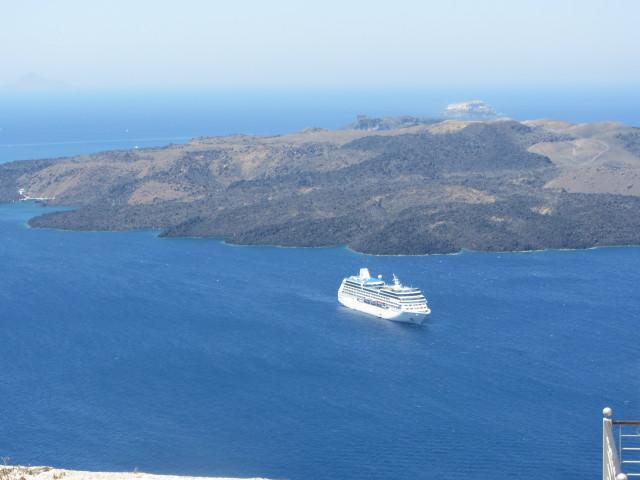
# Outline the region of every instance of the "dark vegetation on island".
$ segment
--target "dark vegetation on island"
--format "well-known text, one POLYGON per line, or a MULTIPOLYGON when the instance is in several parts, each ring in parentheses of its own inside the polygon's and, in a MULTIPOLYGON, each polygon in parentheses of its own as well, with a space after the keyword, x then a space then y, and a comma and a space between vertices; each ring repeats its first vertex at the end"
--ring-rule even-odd
POLYGON ((232 243, 295 246, 347 245, 358 251, 376 254, 417 254, 454 252, 463 249, 502 251, 640 244, 640 130, 617 124, 573 125, 555 121, 516 122, 512 120, 444 121, 406 117, 379 119, 359 117, 356 123, 343 130, 310 129, 294 134, 264 137, 238 135, 195 139, 187 144, 151 149, 137 149, 51 160, 14 162, 0 166, 0 201, 14 201, 23 198, 47 198, 46 204, 76 206, 74 210, 44 214, 31 220, 30 226, 82 230, 160 229, 163 236, 197 236, 222 238, 232 243))

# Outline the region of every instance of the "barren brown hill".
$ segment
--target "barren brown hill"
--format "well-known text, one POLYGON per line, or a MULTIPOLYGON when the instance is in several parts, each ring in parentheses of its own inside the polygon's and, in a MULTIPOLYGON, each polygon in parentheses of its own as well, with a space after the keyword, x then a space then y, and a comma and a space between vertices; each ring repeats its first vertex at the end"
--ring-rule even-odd
POLYGON ((46 214, 31 220, 31 226, 73 229, 110 230, 146 228, 160 229, 163 235, 219 237, 235 243, 301 246, 348 245, 362 252, 415 254, 456 251, 461 249, 500 250, 583 247, 640 243, 640 130, 613 123, 576 125, 555 121, 438 121, 401 117, 397 119, 360 119, 349 128, 340 130, 310 129, 296 134, 262 137, 240 135, 195 139, 185 145, 118 151, 53 160, 17 162, 0 165, 0 201, 12 201, 27 197, 46 198, 47 204, 75 206, 75 210, 46 214))

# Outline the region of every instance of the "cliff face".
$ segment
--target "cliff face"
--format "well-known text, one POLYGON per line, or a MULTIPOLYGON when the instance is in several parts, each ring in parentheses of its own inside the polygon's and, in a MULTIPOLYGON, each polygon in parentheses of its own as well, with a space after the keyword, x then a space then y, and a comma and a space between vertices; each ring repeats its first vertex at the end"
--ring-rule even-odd
POLYGON ((345 244, 368 253, 412 253, 452 252, 464 248, 483 250, 518 250, 640 243, 640 160, 636 147, 638 130, 614 124, 572 125, 560 122, 470 121, 437 122, 404 117, 397 119, 360 119, 356 128, 331 131, 316 128, 295 134, 266 137, 236 136, 196 139, 185 145, 105 153, 49 161, 17 162, 0 166, 0 201, 19 199, 18 190, 31 197, 51 198, 48 203, 78 206, 76 210, 43 215, 31 220, 32 226, 100 230, 156 228, 171 236, 215 236, 237 243, 312 246, 345 244))

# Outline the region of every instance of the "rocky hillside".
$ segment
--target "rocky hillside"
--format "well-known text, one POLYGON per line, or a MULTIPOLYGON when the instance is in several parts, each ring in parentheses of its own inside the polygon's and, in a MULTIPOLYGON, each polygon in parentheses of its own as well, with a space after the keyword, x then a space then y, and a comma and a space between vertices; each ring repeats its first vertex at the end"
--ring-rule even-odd
POLYGON ((46 161, 18 162, 0 165, 0 201, 11 201, 26 197, 48 198, 47 203, 76 206, 76 210, 47 214, 30 220, 31 226, 99 230, 154 228, 169 236, 205 236, 223 238, 234 243, 300 246, 348 245, 358 251, 383 254, 453 252, 464 248, 482 250, 514 250, 579 247, 640 243, 640 175, 639 130, 617 124, 573 125, 555 121, 518 122, 509 120, 465 121, 436 121, 411 117, 376 119, 360 117, 354 125, 342 130, 311 129, 295 134, 268 137, 234 136, 195 139, 185 145, 111 152, 46 161))

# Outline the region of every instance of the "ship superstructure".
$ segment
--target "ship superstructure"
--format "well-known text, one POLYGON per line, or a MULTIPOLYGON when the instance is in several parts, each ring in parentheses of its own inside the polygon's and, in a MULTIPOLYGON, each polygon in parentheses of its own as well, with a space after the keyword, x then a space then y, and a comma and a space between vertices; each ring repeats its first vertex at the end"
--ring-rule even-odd
POLYGON ((426 299, 420 289, 401 285, 397 276, 393 275, 393 284, 386 284, 380 275, 376 278, 372 277, 367 268, 361 268, 359 274, 344 278, 338 291, 338 301, 347 307, 390 320, 412 323, 421 323, 430 312, 426 299))

